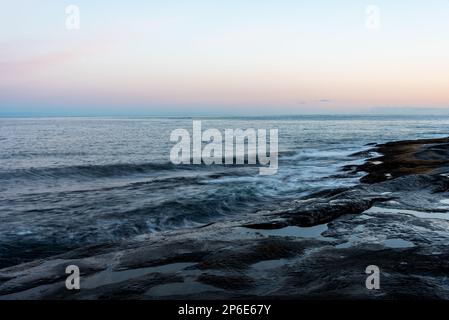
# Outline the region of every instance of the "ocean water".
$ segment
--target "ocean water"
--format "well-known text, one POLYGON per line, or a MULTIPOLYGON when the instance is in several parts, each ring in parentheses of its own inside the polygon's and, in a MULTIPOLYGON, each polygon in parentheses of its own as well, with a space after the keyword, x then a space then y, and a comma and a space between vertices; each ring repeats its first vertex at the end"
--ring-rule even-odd
POLYGON ((296 116, 265 118, 201 118, 203 129, 249 128, 262 129, 278 128, 279 132, 279 169, 276 175, 260 177, 258 169, 252 166, 186 165, 176 166, 169 162, 170 150, 174 143, 170 142, 170 132, 178 127, 192 131, 192 118, 0 118, 0 268, 59 253, 86 245, 114 242, 144 234, 179 228, 193 227, 276 208, 280 204, 323 189, 355 185, 361 176, 342 172, 341 167, 348 164, 362 163, 364 159, 351 154, 370 148, 367 144, 405 139, 446 137, 449 126, 449 117, 353 116, 296 116))

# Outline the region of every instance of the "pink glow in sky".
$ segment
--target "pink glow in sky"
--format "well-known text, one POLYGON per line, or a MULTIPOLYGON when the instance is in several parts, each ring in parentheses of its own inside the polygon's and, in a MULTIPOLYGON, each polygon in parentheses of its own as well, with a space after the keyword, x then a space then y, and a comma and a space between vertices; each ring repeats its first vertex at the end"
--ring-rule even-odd
POLYGON ((365 1, 347 0, 336 3, 329 1, 226 1, 216 2, 200 0, 192 1, 132 1, 110 4, 84 0, 73 3, 45 0, 41 1, 19 0, 3 5, 0 17, 0 113, 28 112, 52 110, 96 110, 100 112, 133 110, 151 113, 198 111, 209 112, 226 111, 248 113, 297 113, 314 111, 343 112, 368 110, 373 107, 423 107, 442 108, 449 107, 449 2, 441 0, 431 1, 365 1), (65 7, 70 4, 76 4, 80 10, 80 30, 67 30, 65 7), (374 2, 379 10, 379 27, 372 30, 366 26, 369 13, 366 8, 374 2))

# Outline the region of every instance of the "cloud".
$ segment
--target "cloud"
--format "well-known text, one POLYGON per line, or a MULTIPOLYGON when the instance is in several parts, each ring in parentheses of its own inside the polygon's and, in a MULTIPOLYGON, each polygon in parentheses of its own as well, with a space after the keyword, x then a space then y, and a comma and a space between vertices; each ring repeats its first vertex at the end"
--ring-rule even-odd
POLYGON ((19 73, 25 73, 39 69, 47 68, 53 65, 58 65, 65 62, 77 57, 78 53, 71 50, 65 50, 67 51, 50 52, 34 56, 25 57, 17 59, 12 59, 0 61, 0 73, 6 74, 15 75, 19 73))
POLYGON ((98 37, 93 39, 81 40, 74 42, 61 42, 56 44, 46 41, 36 48, 34 39, 27 46, 25 40, 21 39, 14 41, 0 43, 0 73, 9 77, 0 77, 0 83, 9 82, 13 79, 22 79, 26 80, 28 75, 42 71, 46 71, 50 68, 64 66, 64 64, 73 62, 78 59, 100 54, 106 51, 111 45, 111 40, 98 37))

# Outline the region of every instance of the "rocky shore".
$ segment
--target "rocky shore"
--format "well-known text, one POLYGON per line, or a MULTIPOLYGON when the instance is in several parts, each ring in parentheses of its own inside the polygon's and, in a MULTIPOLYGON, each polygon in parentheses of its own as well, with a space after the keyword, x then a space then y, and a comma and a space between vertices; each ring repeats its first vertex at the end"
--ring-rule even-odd
POLYGON ((362 154, 355 154, 354 158, 373 156, 362 165, 349 166, 341 169, 347 173, 362 171, 367 173, 361 180, 361 184, 353 188, 324 191, 292 202, 279 204, 278 210, 260 212, 230 221, 211 224, 198 228, 172 231, 149 235, 117 244, 81 248, 61 255, 15 266, 0 270, 0 299, 221 299, 268 298, 293 299, 449 299, 449 176, 449 138, 396 142, 372 146, 362 154), (69 264, 79 266, 81 273, 81 290, 68 291, 65 286, 66 268, 69 264), (380 290, 368 290, 365 285, 366 269, 370 264, 380 267, 380 290))

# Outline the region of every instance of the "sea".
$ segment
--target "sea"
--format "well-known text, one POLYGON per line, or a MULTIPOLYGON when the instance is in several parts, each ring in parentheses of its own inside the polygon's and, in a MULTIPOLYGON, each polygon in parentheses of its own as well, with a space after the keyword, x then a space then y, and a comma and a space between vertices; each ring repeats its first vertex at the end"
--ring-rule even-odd
POLYGON ((398 140, 443 137, 448 135, 449 116, 365 115, 304 115, 299 116, 255 117, 100 117, 34 118, 0 118, 0 268, 54 255, 89 245, 114 243, 148 234, 183 228, 193 228, 212 223, 254 214, 262 210, 276 210, 280 205, 322 190, 357 185, 363 173, 356 174, 342 171, 342 166, 363 163, 367 156, 359 153, 372 148, 372 144, 398 140), (170 162, 170 152, 175 143, 169 140, 171 132, 176 129, 185 129, 192 132, 192 120, 200 120, 204 129, 278 129, 279 169, 275 175, 260 175, 257 165, 176 165, 170 162))

